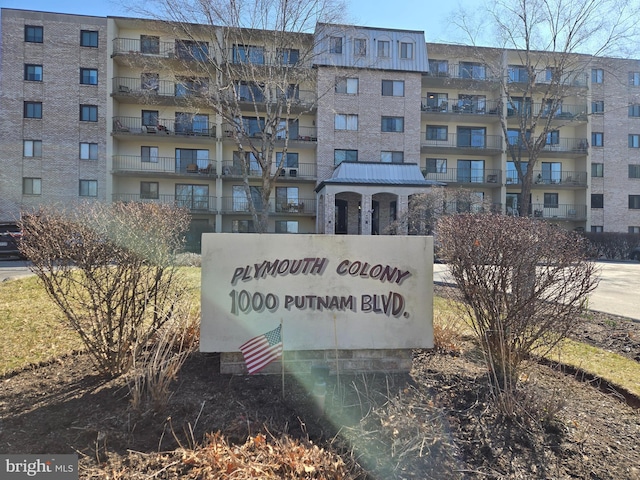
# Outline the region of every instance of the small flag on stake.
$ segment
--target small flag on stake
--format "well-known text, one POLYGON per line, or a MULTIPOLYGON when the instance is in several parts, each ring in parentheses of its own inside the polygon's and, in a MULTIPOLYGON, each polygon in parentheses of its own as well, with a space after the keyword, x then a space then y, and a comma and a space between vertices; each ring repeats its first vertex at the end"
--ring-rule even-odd
POLYGON ((249 374, 256 373, 273 361, 281 357, 283 350, 283 346, 281 332, 281 324, 276 328, 266 333, 253 338, 249 340, 239 347, 243 355, 249 374))

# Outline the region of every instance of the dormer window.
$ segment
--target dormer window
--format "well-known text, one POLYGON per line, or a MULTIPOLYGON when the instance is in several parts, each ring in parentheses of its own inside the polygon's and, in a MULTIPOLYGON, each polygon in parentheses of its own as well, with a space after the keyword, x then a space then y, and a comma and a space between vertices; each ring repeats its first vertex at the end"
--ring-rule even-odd
POLYGON ((329 48, 330 48, 329 52, 331 53, 338 54, 342 54, 342 37, 330 37, 330 44, 329 48))
POLYGON ((411 43, 405 42, 401 42, 400 45, 400 58, 403 59, 412 59, 413 57, 413 44, 411 43))
POLYGON ((356 38, 355 40, 354 38, 354 55, 357 56, 365 56, 366 54, 366 39, 360 39, 356 38))
POLYGON ((377 56, 380 57, 389 57, 390 55, 390 41, 386 40, 378 40, 377 45, 377 56))

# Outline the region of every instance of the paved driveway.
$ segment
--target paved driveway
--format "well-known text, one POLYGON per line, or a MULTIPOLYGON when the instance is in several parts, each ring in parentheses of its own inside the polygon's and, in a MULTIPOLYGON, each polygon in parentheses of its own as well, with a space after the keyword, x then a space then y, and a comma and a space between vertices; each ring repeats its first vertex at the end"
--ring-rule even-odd
MULTIPOLYGON (((600 282, 595 291, 590 295, 589 308, 593 310, 605 312, 640 320, 640 262, 597 262, 600 272, 600 282)), ((451 282, 446 265, 442 264, 434 264, 434 281, 451 282)))
POLYGON ((12 278, 17 278, 31 274, 31 271, 27 265, 27 262, 20 260, 6 260, 2 259, 4 260, 0 260, 0 282, 12 278))

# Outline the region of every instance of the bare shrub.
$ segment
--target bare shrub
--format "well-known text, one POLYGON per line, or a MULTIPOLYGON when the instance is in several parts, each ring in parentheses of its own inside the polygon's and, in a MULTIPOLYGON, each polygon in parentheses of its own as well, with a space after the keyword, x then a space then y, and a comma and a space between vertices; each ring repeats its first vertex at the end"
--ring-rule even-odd
POLYGON ((463 214, 439 219, 438 227, 442 257, 448 264, 452 276, 460 289, 463 300, 461 305, 482 347, 497 391, 508 392, 515 389, 522 362, 534 354, 544 355, 576 327, 584 310, 588 295, 597 285, 595 265, 585 260, 586 242, 583 237, 535 219, 488 214, 474 215, 463 214))
POLYGON ((462 350, 462 342, 464 323, 459 317, 452 313, 434 314, 433 330, 434 338, 434 347, 438 352, 459 354, 462 350))
POLYGON ((79 335, 98 370, 103 374, 113 376, 126 372, 130 367, 134 358, 160 327, 173 318, 175 307, 186 290, 186 284, 182 281, 174 262, 175 254, 183 245, 183 232, 188 228, 189 216, 186 211, 165 205, 136 203, 117 203, 111 204, 94 203, 80 205, 70 210, 44 208, 34 214, 24 216, 21 223, 24 233, 21 250, 32 262, 32 269, 42 282, 48 294, 61 309, 66 319, 79 335))
POLYGON ((613 260, 625 259, 629 257, 629 252, 635 247, 640 245, 640 235, 631 233, 609 232, 601 232, 597 233, 589 232, 584 234, 590 243, 590 256, 594 258, 603 258, 613 260))

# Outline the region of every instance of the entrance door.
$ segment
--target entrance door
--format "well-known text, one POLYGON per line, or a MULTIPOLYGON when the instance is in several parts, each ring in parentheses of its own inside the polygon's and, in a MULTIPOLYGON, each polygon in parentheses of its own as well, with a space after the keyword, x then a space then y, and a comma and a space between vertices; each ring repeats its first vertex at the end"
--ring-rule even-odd
POLYGON ((372 201, 372 208, 371 219, 372 225, 371 223, 372 229, 371 234, 374 235, 378 235, 380 234, 379 229, 379 202, 377 201, 372 201))
POLYGON ((347 211, 348 201, 335 199, 335 234, 347 234, 347 217, 348 209, 347 211))

